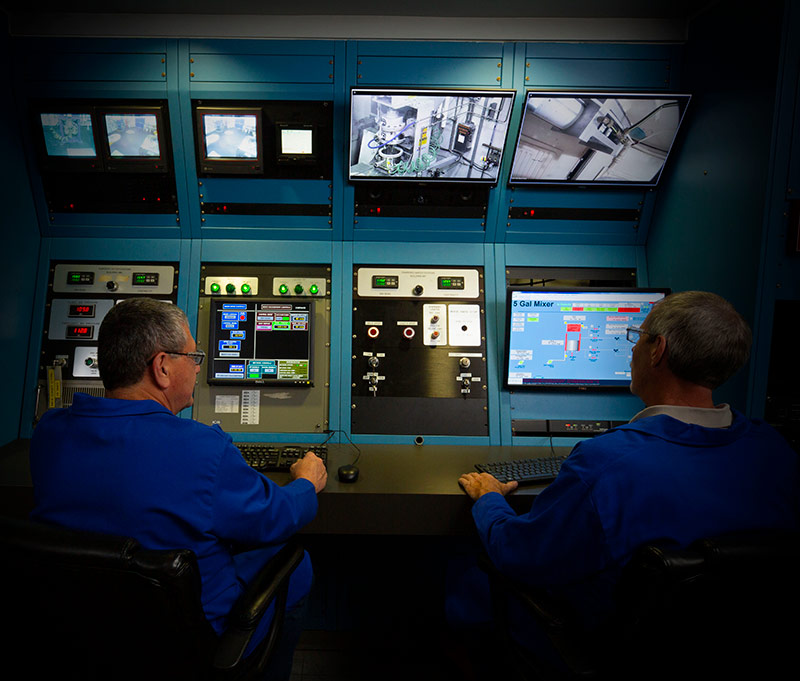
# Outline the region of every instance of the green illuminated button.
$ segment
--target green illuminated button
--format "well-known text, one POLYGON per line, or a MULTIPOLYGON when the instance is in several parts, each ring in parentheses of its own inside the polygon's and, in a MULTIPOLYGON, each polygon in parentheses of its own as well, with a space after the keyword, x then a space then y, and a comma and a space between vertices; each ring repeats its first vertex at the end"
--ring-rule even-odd
POLYGON ((281 284, 279 288, 279 292, 282 294, 284 294, 288 293, 289 289, 288 288, 285 284, 281 284))
POLYGON ((241 290, 243 294, 249 294, 251 290, 251 286, 249 284, 245 283, 241 285, 241 290))
POLYGON ((309 289, 309 292, 313 295, 317 294, 319 292, 319 288, 316 284, 312 284, 309 289))
POLYGON ((294 288, 295 295, 296 294, 302 294, 303 292, 303 288, 301 284, 297 284, 294 288))
POLYGON ((226 292, 230 294, 235 293, 236 289, 235 285, 229 282, 226 286, 226 292))
POLYGON ((210 285, 210 291, 213 293, 218 293, 220 290, 220 286, 219 284, 215 282, 210 285))

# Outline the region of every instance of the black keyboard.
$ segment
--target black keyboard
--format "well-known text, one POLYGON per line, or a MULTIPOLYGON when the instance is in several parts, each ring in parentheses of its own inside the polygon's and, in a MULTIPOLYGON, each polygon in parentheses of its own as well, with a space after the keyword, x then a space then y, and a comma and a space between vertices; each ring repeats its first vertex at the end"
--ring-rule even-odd
POLYGON ((275 472, 286 471, 309 450, 315 453, 327 467, 327 445, 278 445, 255 442, 241 442, 235 444, 248 464, 252 467, 263 472, 275 472))
POLYGON ((556 478, 562 464, 567 459, 566 454, 544 458, 534 458, 510 461, 476 464, 475 468, 480 472, 490 473, 501 482, 507 482, 515 480, 522 484, 529 483, 540 483, 552 481, 556 478))

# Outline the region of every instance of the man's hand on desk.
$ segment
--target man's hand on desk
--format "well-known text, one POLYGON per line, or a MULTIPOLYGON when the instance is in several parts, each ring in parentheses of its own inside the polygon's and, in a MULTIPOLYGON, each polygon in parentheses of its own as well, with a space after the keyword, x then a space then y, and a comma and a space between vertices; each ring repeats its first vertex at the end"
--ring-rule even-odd
POLYGON ((517 481, 511 481, 507 483, 502 483, 488 473, 483 473, 471 472, 462 475, 458 481, 466 493, 472 500, 476 500, 485 494, 492 492, 497 492, 504 496, 518 487, 517 481))
POLYGON ((317 493, 321 492, 325 487, 327 480, 327 470, 321 459, 309 450, 304 456, 296 461, 291 467, 289 471, 292 479, 298 479, 303 478, 309 480, 314 486, 317 493))

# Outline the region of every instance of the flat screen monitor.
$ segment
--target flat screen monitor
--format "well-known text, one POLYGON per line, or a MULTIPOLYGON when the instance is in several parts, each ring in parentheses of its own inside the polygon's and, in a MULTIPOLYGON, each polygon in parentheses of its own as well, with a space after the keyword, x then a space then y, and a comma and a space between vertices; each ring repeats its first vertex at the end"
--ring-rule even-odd
POLYGON ((96 159, 97 155, 92 114, 88 112, 44 113, 39 114, 47 157, 85 159, 89 158, 96 159))
POLYGON ((310 124, 277 123, 276 127, 277 135, 277 157, 279 162, 293 162, 314 161, 316 156, 316 138, 315 127, 310 124))
POLYGON ((676 138, 691 95, 659 93, 655 94, 528 91, 511 169, 510 184, 617 186, 656 186, 676 138))
POLYGON ((506 326, 506 344, 504 384, 508 389, 587 388, 617 389, 629 387, 633 343, 628 341, 626 329, 631 326, 640 326, 654 305, 669 292, 665 289, 608 289, 586 288, 572 289, 514 288, 507 291, 506 326))
POLYGON ((195 118, 198 157, 201 173, 237 174, 260 173, 263 167, 262 136, 262 112, 260 108, 196 107, 195 118))
POLYGON ((515 92, 506 90, 472 90, 352 89, 349 155, 349 180, 409 180, 419 182, 473 182, 493 184, 497 182, 513 107, 515 92))
POLYGON ((312 359, 313 303, 282 301, 239 297, 235 299, 215 298, 211 301, 209 326, 208 373, 208 384, 265 385, 287 385, 312 386, 312 359))
POLYGON ((161 107, 131 107, 98 108, 104 131, 104 164, 107 170, 129 172, 166 171, 167 146, 165 121, 161 107))

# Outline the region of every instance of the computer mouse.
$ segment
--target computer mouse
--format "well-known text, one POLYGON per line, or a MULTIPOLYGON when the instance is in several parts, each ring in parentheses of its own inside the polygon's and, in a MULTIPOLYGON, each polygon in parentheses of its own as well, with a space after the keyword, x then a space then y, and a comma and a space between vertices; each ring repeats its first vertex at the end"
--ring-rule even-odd
POLYGON ((338 468, 338 480, 345 483, 351 483, 357 481, 359 474, 359 469, 354 465, 343 465, 338 468))

